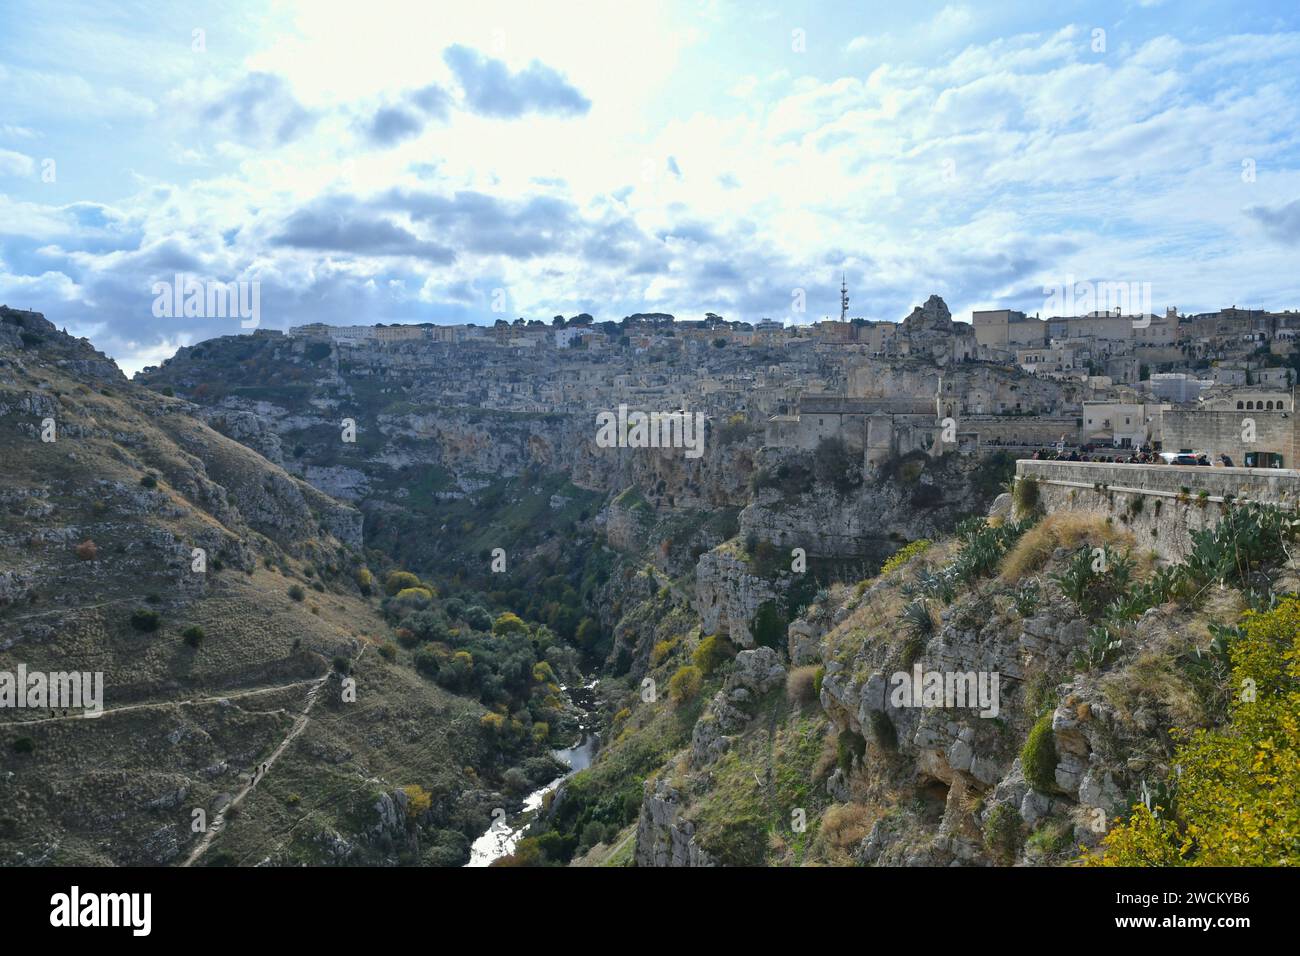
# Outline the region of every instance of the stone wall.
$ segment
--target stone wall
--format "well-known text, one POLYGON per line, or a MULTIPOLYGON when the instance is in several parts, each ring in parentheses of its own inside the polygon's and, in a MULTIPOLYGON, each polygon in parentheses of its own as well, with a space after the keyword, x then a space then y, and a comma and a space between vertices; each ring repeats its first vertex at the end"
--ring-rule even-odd
POLYGON ((1251 500, 1291 508, 1300 507, 1300 471, 1290 470, 1018 460, 1017 479, 1032 476, 1038 481, 1041 507, 1048 513, 1063 510, 1098 512, 1112 518, 1133 532, 1140 548, 1153 550, 1162 557, 1176 562, 1187 556, 1192 531, 1213 527, 1231 501, 1251 500))
POLYGON ((1032 416, 966 416, 958 419, 959 428, 962 433, 977 433, 979 443, 988 444, 996 441, 1003 444, 1018 444, 1030 446, 1051 447, 1064 436, 1067 443, 1076 444, 1080 433, 1078 418, 1067 418, 1032 416))
POLYGON ((1281 465, 1294 469, 1297 464, 1297 418, 1293 412, 1237 410, 1212 411, 1198 409, 1170 409, 1163 412, 1162 443, 1166 451, 1189 449, 1206 452, 1212 456, 1227 453, 1235 464, 1242 465, 1248 452, 1269 452, 1282 455, 1281 465), (1254 441, 1242 440, 1254 430, 1254 441))

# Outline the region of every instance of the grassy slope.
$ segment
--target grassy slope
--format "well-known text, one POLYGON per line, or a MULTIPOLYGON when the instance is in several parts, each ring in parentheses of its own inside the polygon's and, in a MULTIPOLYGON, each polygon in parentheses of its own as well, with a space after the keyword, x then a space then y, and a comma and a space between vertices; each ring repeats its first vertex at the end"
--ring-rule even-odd
MULTIPOLYGON (((334 656, 353 657, 384 624, 349 579, 350 550, 322 529, 339 507, 252 452, 187 417, 181 404, 119 381, 81 382, 52 364, 73 341, 60 339, 47 349, 0 357, 0 404, 10 408, 0 428, 0 572, 15 571, 31 593, 0 613, 0 670, 103 670, 107 709, 134 702, 159 705, 100 717, 0 728, 0 862, 98 863, 177 862, 190 842, 189 813, 240 787, 240 777, 279 744, 304 706, 311 681, 325 675, 334 656), (40 424, 19 402, 34 394, 55 401, 60 439, 48 445, 20 426, 40 424), (128 620, 136 607, 159 611, 161 628, 142 634, 128 620), (193 575, 188 554, 197 541, 210 551, 207 575, 193 575), (207 635, 197 651, 185 644, 180 632, 198 624, 207 635), (79 560, 72 546, 89 538, 96 543, 95 560, 79 560), (171 702, 222 695, 231 701, 186 705, 171 702), (33 754, 15 752, 18 737, 32 738, 33 754), (139 484, 145 471, 159 475, 153 491, 139 484), (149 807, 150 802, 178 793, 174 806, 149 807), (306 591, 301 603, 287 594, 295 582, 306 591), (283 690, 238 697, 247 690, 285 686, 283 690), (323 572, 325 593, 312 588, 323 572)), ((211 851, 247 859, 284 827, 272 795, 291 786, 313 828, 347 830, 363 823, 353 804, 328 804, 342 781, 368 779, 372 791, 415 783, 431 788, 464 782, 460 768, 476 763, 477 736, 464 730, 483 711, 371 652, 360 666, 357 704, 342 705, 326 692, 306 730, 246 802, 211 851)), ((319 859, 312 845, 292 851, 295 859, 319 859)), ((32 718, 31 711, 2 711, 3 721, 32 718)))

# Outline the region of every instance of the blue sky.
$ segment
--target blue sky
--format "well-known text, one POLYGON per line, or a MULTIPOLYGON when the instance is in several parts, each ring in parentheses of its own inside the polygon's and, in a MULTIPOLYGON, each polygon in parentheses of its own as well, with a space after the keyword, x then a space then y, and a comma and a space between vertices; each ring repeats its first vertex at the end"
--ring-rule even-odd
POLYGON ((1151 282, 1153 307, 1199 311, 1229 304, 1300 308, 1300 13, 1293 2, 867 3, 656 2, 391 4, 375 3, 7 3, 0 7, 0 302, 38 309, 135 370, 202 338, 239 331, 237 319, 154 317, 152 284, 183 271, 204 280, 260 282, 262 326, 276 328, 307 322, 476 321, 590 312, 604 320, 643 310, 808 322, 836 312, 840 272, 848 273, 855 315, 895 320, 935 292, 962 318, 991 305, 1041 310, 1047 288, 1075 281, 1151 282), (796 289, 806 293, 807 311, 792 312, 796 289))

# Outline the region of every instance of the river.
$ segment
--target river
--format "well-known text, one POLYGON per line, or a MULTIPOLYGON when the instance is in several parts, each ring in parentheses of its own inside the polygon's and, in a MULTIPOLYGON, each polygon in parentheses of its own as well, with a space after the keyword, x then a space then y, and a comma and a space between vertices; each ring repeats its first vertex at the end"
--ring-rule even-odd
POLYGON ((526 796, 522 810, 504 822, 498 818, 472 845, 468 867, 484 867, 513 852, 519 841, 523 837, 542 806, 546 795, 556 790, 566 778, 590 766, 599 745, 599 735, 590 728, 591 715, 595 708, 595 688, 599 680, 594 679, 589 683, 574 688, 562 687, 568 697, 582 712, 579 722, 580 740, 571 747, 552 751, 553 756, 568 768, 563 774, 526 796))

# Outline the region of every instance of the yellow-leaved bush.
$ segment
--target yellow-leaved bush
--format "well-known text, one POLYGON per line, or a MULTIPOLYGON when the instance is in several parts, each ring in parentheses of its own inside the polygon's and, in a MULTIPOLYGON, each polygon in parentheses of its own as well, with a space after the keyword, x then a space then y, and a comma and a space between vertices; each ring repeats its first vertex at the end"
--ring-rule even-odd
POLYGON ((1126 866, 1268 866, 1300 864, 1300 598, 1291 595, 1268 612, 1248 612, 1243 621, 1244 634, 1230 644, 1232 702, 1229 721, 1222 727, 1189 733, 1177 749, 1173 763, 1178 769, 1174 806, 1153 812, 1144 806, 1136 807, 1130 819, 1107 835, 1100 852, 1086 855, 1089 865, 1126 866))

